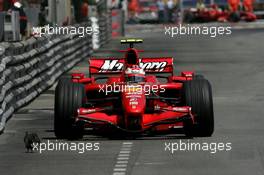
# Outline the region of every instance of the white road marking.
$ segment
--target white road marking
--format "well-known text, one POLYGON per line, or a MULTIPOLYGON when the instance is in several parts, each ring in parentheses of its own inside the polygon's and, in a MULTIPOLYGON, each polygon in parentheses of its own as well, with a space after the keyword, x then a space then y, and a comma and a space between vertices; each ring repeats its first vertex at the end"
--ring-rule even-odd
POLYGON ((129 154, 121 154, 120 152, 119 157, 129 157, 131 155, 129 154))
POLYGON ((125 147, 121 148, 121 151, 130 151, 131 149, 131 147, 125 147))
POLYGON ((121 171, 126 171, 126 168, 114 168, 114 171, 121 172, 119 171, 123 172, 121 171))
POLYGON ((117 161, 117 164, 128 164, 128 161, 117 161))
POLYGON ((127 167, 127 164, 116 164, 115 167, 127 167))
POLYGON ((113 175, 125 175, 127 173, 123 172, 114 172, 113 175))
POLYGON ((132 145, 128 144, 124 145, 123 144, 123 148, 132 147, 132 145))
POLYGON ((167 163, 164 162, 136 162, 135 164, 136 166, 141 165, 163 165, 167 163))
POLYGON ((121 160, 129 160, 129 157, 119 157, 116 159, 121 160))
POLYGON ((113 175, 125 175, 127 170, 128 162, 129 164, 129 159, 133 144, 133 142, 123 142, 122 146, 117 158, 117 161, 113 170, 113 175))
POLYGON ((26 121, 37 120, 39 119, 31 117, 29 118, 23 118, 15 117, 11 119, 14 121, 26 121))
POLYGON ((124 151, 122 150, 121 149, 120 154, 129 154, 130 153, 129 149, 128 151, 124 151))
POLYGON ((7 134, 12 134, 17 133, 17 130, 5 130, 4 133, 7 134))

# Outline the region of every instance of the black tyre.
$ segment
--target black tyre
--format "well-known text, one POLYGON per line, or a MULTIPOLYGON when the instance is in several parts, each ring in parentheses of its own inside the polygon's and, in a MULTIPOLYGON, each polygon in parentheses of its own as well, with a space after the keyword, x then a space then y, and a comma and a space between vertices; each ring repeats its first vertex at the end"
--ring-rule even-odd
POLYGON ((205 79, 203 75, 198 74, 194 76, 194 79, 205 79))
POLYGON ((232 22, 239 22, 240 20, 240 13, 238 12, 232 12, 229 17, 229 20, 232 22))
POLYGON ((195 21, 195 17, 193 13, 191 12, 186 12, 184 16, 184 22, 187 23, 193 23, 195 21))
POLYGON ((85 90, 84 85, 76 83, 71 82, 68 78, 63 78, 59 80, 59 81, 55 91, 55 107, 54 128, 55 134, 57 138, 64 139, 77 139, 82 138, 83 134, 83 128, 81 124, 75 123, 74 118, 74 117, 77 113, 77 109, 81 107, 85 102, 85 90))
POLYGON ((214 117, 213 106, 212 91, 211 86, 208 80, 199 78, 191 81, 188 81, 184 83, 183 91, 184 95, 185 105, 190 106, 192 107, 192 111, 195 117, 195 123, 194 125, 190 124, 192 122, 188 121, 184 122, 184 127, 186 135, 189 136, 208 137, 212 135, 214 130, 214 117))

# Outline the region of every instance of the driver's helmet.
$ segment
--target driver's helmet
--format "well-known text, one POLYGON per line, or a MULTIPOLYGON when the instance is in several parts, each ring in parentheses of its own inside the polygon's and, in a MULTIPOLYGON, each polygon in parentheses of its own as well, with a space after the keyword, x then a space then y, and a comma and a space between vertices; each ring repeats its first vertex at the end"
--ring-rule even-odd
POLYGON ((127 67, 127 69, 125 71, 125 78, 126 82, 133 82, 137 83, 140 82, 144 82, 145 80, 145 71, 143 69, 136 65, 135 65, 131 67, 127 67))

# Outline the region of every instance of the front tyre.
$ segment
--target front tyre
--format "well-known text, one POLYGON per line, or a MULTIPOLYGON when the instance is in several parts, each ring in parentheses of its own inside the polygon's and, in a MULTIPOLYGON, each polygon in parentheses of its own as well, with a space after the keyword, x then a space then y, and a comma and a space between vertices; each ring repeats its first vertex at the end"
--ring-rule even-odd
POLYGON ((85 89, 83 84, 74 83, 68 79, 64 78, 59 80, 58 84, 55 90, 55 108, 54 125, 54 129, 56 137, 60 139, 77 139, 82 138, 83 134, 83 130, 82 126, 75 122, 74 116, 78 115, 77 114, 77 109, 81 107, 82 107, 85 102, 85 89))
POLYGON ((188 121, 187 120, 184 124, 185 133, 188 137, 189 136, 208 137, 212 135, 214 130, 214 117, 213 106, 212 91, 211 86, 208 80, 199 78, 198 79, 194 79, 190 81, 186 81, 183 86, 184 94, 185 105, 189 106, 192 108, 192 112, 194 115, 195 124, 194 122, 194 125, 189 124, 192 122, 188 121))

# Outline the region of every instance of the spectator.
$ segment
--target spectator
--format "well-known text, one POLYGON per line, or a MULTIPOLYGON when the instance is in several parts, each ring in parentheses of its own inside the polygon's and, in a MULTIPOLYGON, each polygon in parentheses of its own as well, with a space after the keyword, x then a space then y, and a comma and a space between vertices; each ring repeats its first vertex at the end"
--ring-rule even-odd
POLYGON ((179 23, 181 22, 181 19, 180 14, 181 16, 180 11, 181 13, 180 8, 180 0, 174 0, 174 8, 173 17, 173 21, 179 23))
POLYGON ((78 23, 82 21, 81 11, 82 1, 80 0, 72 0, 72 2, 74 9, 74 14, 76 22, 78 23))
POLYGON ((128 5, 129 15, 129 19, 128 23, 133 24, 137 23, 136 16, 136 14, 139 8, 139 4, 137 0, 131 0, 128 5))
POLYGON ((0 12, 4 11, 4 0, 0 0, 0 12))
POLYGON ((162 0, 158 0, 157 3, 158 8, 159 22, 162 23, 166 20, 164 20, 165 18, 165 5, 163 1, 162 0))
POLYGON ((240 19, 240 15, 239 10, 240 0, 228 0, 228 3, 230 11, 231 12, 229 16, 229 20, 233 22, 238 22, 240 19))
POLYGON ((85 1, 82 3, 81 10, 82 21, 87 21, 88 19, 88 2, 85 1))
POLYGON ((7 10, 11 9, 12 5, 14 4, 14 0, 2 0, 3 2, 2 6, 3 5, 2 9, 3 7, 3 11, 9 11, 7 10))
POLYGON ((119 9, 123 9, 124 5, 125 1, 124 3, 124 0, 120 0, 118 6, 119 9))
POLYGON ((246 12, 253 12, 253 6, 254 0, 244 0, 243 3, 244 8, 246 12))
POLYGON ((174 8, 174 4, 173 0, 168 0, 167 4, 168 10, 168 14, 169 22, 173 22, 173 16, 174 8))
POLYGON ((198 0, 196 6, 197 9, 200 10, 204 10, 205 9, 205 5, 203 0, 198 0))
POLYGON ((22 36, 23 37, 27 36, 26 35, 27 21, 27 17, 22 7, 22 4, 19 2, 15 2, 13 6, 10 10, 12 11, 16 11, 19 12, 20 20, 20 33, 22 36))
POLYGON ((48 7, 48 0, 41 0, 40 6, 40 10, 43 11, 45 11, 45 8, 48 7))
POLYGON ((234 13, 237 12, 238 12, 240 1, 241 0, 228 0, 228 3, 230 11, 234 13))
POLYGON ((48 0, 42 0, 40 6, 39 21, 39 26, 44 26, 48 24, 50 23, 48 22, 47 19, 45 12, 45 8, 48 7, 48 0))
POLYGON ((119 5, 120 2, 117 0, 112 0, 111 3, 112 9, 118 9, 119 5))

